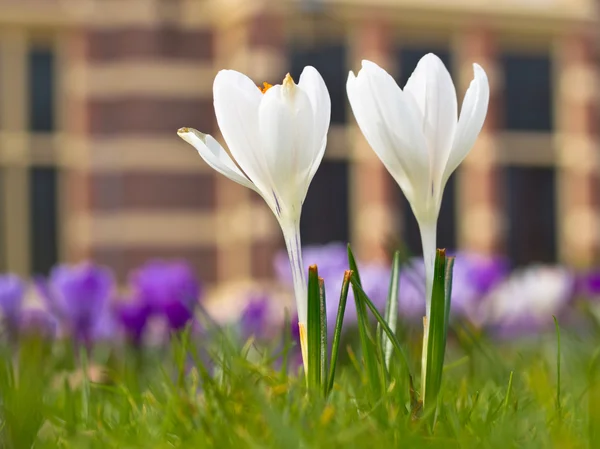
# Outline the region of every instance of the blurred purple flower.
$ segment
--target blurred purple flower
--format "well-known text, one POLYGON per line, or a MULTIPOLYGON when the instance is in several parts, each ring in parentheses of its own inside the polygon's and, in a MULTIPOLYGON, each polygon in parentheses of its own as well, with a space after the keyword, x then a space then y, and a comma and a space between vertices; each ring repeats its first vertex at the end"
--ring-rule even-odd
POLYGON ((455 260, 453 273, 452 294, 451 311, 454 316, 468 319, 473 322, 479 321, 482 307, 482 298, 501 281, 506 278, 509 272, 508 263, 504 259, 466 252, 460 252, 455 255, 455 260))
POLYGON ((52 339, 56 337, 58 325, 56 318, 46 310, 42 309, 25 309, 21 311, 19 319, 19 334, 27 336, 39 336, 45 339, 52 339))
POLYGON ((399 297, 399 307, 398 305, 400 319, 407 321, 413 321, 420 323, 425 314, 425 268, 422 258, 413 258, 401 268, 400 276, 399 297))
POLYGON ((515 272, 506 280, 495 287, 484 300, 483 305, 482 323, 499 337, 513 336, 535 333, 553 326, 552 315, 558 316, 564 311, 574 293, 575 279, 571 272, 563 267, 535 265, 515 272))
MULTIPOLYGON (((509 265, 502 259, 471 253, 456 253, 453 274, 451 309, 452 316, 468 319, 472 321, 477 321, 482 299, 494 286, 507 276, 509 265)), ((414 258, 405 265, 401 272, 400 281, 399 308, 400 316, 410 320, 420 320, 425 314, 424 273, 424 264, 422 258, 414 258)))
POLYGON ((261 340, 269 336, 272 326, 269 326, 269 307, 270 301, 268 297, 264 296, 250 298, 241 315, 239 321, 240 334, 244 341, 252 337, 261 340))
POLYGON ((22 308, 25 286, 22 280, 17 276, 13 274, 7 274, 3 275, 0 275, 0 308, 7 322, 17 325, 16 324, 22 308))
POLYGON ((141 345, 144 333, 151 313, 150 307, 146 304, 138 300, 129 302, 117 304, 114 308, 114 313, 118 322, 120 323, 126 335, 134 345, 141 345))
POLYGON ((594 270, 579 276, 577 280, 577 294, 589 298, 595 298, 600 296, 600 269, 594 270))
POLYGON ((114 280, 111 272, 107 269, 86 262, 75 265, 61 265, 54 268, 50 274, 48 282, 38 281, 38 286, 50 310, 76 339, 89 343, 96 337, 100 326, 104 325, 103 321, 109 300, 114 288, 114 280))
POLYGON ((132 288, 139 299, 148 306, 150 313, 163 315, 167 320, 171 329, 177 330, 183 328, 193 317, 194 308, 200 298, 200 285, 193 272, 191 266, 184 262, 170 262, 159 260, 155 260, 147 263, 132 273, 129 279, 132 288))

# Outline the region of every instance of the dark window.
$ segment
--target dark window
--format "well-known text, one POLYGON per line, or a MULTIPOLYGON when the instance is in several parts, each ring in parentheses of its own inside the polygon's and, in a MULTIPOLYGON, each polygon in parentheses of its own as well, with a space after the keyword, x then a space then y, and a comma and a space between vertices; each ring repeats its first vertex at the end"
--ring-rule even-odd
POLYGON ((334 161, 324 160, 313 179, 303 206, 301 222, 301 232, 303 244, 323 244, 334 241, 348 242, 349 238, 348 179, 348 163, 344 161, 334 161))
MULTIPOLYGON (((456 221, 455 198, 455 175, 452 175, 448 181, 445 188, 437 225, 437 247, 452 250, 456 249, 456 221)), ((394 180, 390 177, 393 186, 391 187, 396 193, 401 210, 401 228, 403 231, 400 237, 402 244, 411 255, 423 255, 421 243, 420 230, 409 203, 394 180)))
POLYGON ((331 100, 331 124, 346 122, 346 80, 348 73, 346 62, 346 51, 344 45, 332 45, 322 44, 315 47, 304 48, 300 46, 292 45, 290 56, 290 73, 297 83, 304 67, 309 65, 315 67, 321 74, 328 89, 331 100))
POLYGON ((433 53, 440 58, 448 70, 452 73, 452 62, 450 53, 447 49, 439 48, 402 48, 399 53, 398 64, 399 62, 399 68, 397 80, 400 87, 403 88, 422 57, 428 53, 433 53))
POLYGON ((58 234, 57 211, 58 204, 57 195, 57 186, 58 174, 56 168, 46 167, 33 167, 30 172, 30 229, 31 261, 33 274, 47 274, 58 258, 58 234))
POLYGON ((552 95, 551 62, 548 56, 543 55, 537 56, 513 54, 504 54, 502 60, 504 71, 505 112, 504 121, 507 129, 521 131, 552 131, 552 95))
POLYGON ((50 132, 54 130, 55 123, 54 110, 54 54, 50 49, 40 48, 32 48, 29 53, 29 127, 31 131, 40 132, 50 132))
POLYGON ((439 248, 445 248, 449 250, 456 250, 456 206, 455 199, 456 195, 455 188, 455 184, 456 174, 452 174, 445 187, 438 220, 437 229, 437 243, 439 248))
POLYGON ((534 262, 556 262, 556 215, 555 172, 554 168, 536 167, 507 167, 506 172, 506 179, 508 191, 508 218, 509 222, 508 237, 509 252, 512 262, 516 265, 522 265, 534 262))

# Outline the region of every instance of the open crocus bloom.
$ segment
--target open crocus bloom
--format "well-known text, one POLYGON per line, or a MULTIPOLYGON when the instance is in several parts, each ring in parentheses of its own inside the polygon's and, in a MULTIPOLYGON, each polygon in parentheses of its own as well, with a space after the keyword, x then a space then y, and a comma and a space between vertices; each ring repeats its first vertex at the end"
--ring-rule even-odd
POLYGON ((370 145, 399 185, 410 203, 420 228, 426 266, 427 316, 429 315, 436 241, 436 226, 444 187, 449 177, 470 151, 482 127, 486 115, 489 98, 489 87, 487 77, 483 69, 477 64, 473 65, 475 75, 465 96, 460 116, 458 118, 456 93, 450 74, 438 57, 429 53, 420 60, 403 91, 388 73, 373 62, 364 60, 357 76, 350 72, 347 84, 347 92, 352 109, 361 130, 370 145))
POLYGON ((218 73, 213 86, 215 113, 220 130, 233 158, 223 148, 213 137, 189 128, 180 128, 178 135, 196 148, 203 159, 214 169, 232 180, 257 192, 265 201, 278 219, 283 232, 294 276, 294 285, 301 335, 305 332, 307 313, 307 290, 302 261, 299 231, 301 208, 311 181, 321 162, 325 149, 331 109, 329 94, 321 75, 312 67, 305 67, 297 86, 288 73, 281 85, 272 86, 266 83, 263 89, 257 87, 247 76, 233 70, 223 70, 218 73))

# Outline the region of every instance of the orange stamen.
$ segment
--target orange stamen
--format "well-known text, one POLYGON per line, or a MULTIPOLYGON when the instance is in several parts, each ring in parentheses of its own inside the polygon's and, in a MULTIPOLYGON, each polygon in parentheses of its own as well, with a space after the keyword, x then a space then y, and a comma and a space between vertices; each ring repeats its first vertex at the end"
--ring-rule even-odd
POLYGON ((263 94, 267 92, 267 91, 274 86, 266 82, 263 82, 263 85, 264 87, 257 86, 258 88, 263 94))

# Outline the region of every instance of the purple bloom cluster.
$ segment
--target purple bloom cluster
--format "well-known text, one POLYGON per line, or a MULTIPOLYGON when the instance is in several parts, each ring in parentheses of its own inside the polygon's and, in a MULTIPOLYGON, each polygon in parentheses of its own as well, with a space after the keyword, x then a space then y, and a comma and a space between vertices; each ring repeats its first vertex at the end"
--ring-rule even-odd
MULTIPOLYGON (((455 255, 451 310, 452 319, 465 320, 501 336, 506 334, 517 335, 526 330, 538 331, 552 322, 552 315, 561 315, 574 295, 576 285, 588 295, 600 295, 600 272, 589 273, 577 283, 573 274, 568 270, 558 267, 534 266, 511 273, 506 259, 459 251, 455 255)), ((320 276, 325 279, 328 302, 328 323, 332 329, 335 320, 343 272, 348 268, 345 244, 330 244, 322 246, 305 247, 304 257, 307 264, 317 264, 320 276)), ((398 306, 400 319, 407 323, 420 324, 425 312, 425 273, 423 259, 415 258, 405 263, 401 270, 399 285, 398 306)), ((389 287, 391 268, 386 264, 358 263, 364 289, 376 306, 382 311, 385 306, 389 287)), ((280 282, 291 285, 291 276, 285 255, 280 253, 274 263, 280 282)), ((351 326, 356 323, 356 312, 353 299, 349 298, 344 325, 351 326)))
MULTIPOLYGON (((457 254, 454 272, 454 277, 452 301, 452 315, 471 318, 470 314, 476 309, 478 303, 492 287, 505 278, 508 272, 507 263, 503 260, 467 253, 457 254)), ((304 249, 304 259, 307 263, 306 270, 310 264, 317 264, 319 271, 319 275, 324 278, 328 300, 328 319, 331 324, 335 322, 340 289, 344 271, 348 269, 346 247, 342 244, 334 243, 322 246, 309 246, 304 249)), ((400 316, 409 320, 419 320, 425 315, 425 272, 423 260, 419 258, 409 260, 401 270, 399 285, 399 310, 400 316)), ((384 309, 390 285, 391 266, 379 263, 359 263, 360 274, 364 290, 372 301, 380 310, 384 309)), ((291 273, 284 253, 277 255, 275 262, 275 270, 281 282, 291 284, 291 273)), ((350 293, 344 322, 351 324, 356 323, 356 311, 352 294, 350 293)))
MULTIPOLYGON (((203 295, 201 286, 189 264, 179 261, 152 260, 130 273, 125 291, 119 292, 111 270, 87 262, 74 265, 60 265, 53 269, 48 277, 35 279, 33 290, 15 274, 0 275, 0 310, 5 331, 12 340, 25 333, 35 333, 45 336, 67 335, 86 345, 102 340, 111 340, 118 336, 125 336, 136 345, 141 344, 152 319, 159 318, 170 330, 180 330, 194 320, 194 310, 203 295), (42 299, 41 305, 25 306, 32 290, 42 299)), ((455 255, 451 314, 454 319, 465 320, 500 337, 536 332, 552 325, 552 315, 562 316, 574 296, 600 298, 600 270, 576 276, 569 270, 556 266, 533 266, 510 273, 507 260, 470 253, 460 252, 455 255)), ((333 333, 344 272, 348 267, 345 244, 334 244, 306 247, 303 252, 306 265, 316 264, 326 287, 328 330, 333 333)), ((265 292, 250 296, 237 322, 240 335, 244 340, 251 336, 263 341, 278 337, 282 329, 281 315, 274 312, 275 301, 265 292)), ((401 269, 399 284, 398 307, 400 319, 405 323, 420 326, 425 311, 424 264, 420 257, 406 262, 401 269)), ((381 263, 363 263, 359 261, 359 265, 363 288, 377 307, 383 312, 387 300, 391 271, 390 265, 381 263)), ((280 282, 291 289, 292 280, 287 256, 282 253, 275 258, 275 271, 280 282)), ((353 294, 350 290, 344 321, 345 330, 356 324, 356 312, 353 294)), ((297 331, 293 318, 292 329, 297 331)))
POLYGON ((109 269, 86 262, 74 265, 61 265, 54 268, 47 279, 39 278, 35 280, 36 291, 42 300, 43 308, 23 308, 26 286, 19 277, 11 274, 0 276, 0 305, 6 329, 13 335, 23 331, 34 332, 52 336, 60 331, 61 335, 68 335, 87 346, 95 341, 114 339, 116 335, 126 334, 134 343, 141 343, 149 319, 154 316, 162 317, 170 329, 180 330, 193 319, 195 306, 201 297, 200 285, 191 267, 183 262, 150 261, 130 274, 128 281, 128 293, 125 298, 119 294, 113 274, 109 269))

